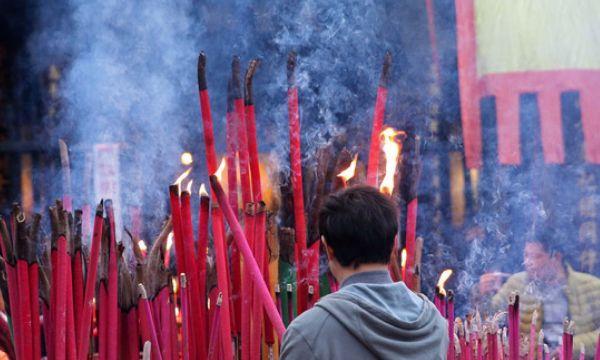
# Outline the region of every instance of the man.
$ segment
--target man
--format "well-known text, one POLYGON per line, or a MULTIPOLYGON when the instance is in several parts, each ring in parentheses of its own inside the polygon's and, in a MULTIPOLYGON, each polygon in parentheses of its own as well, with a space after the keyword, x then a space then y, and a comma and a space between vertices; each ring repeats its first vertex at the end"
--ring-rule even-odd
POLYGON ((593 357, 594 351, 600 328, 600 279, 588 274, 574 271, 569 265, 564 262, 563 255, 560 249, 560 243, 551 237, 538 240, 532 239, 527 241, 524 248, 524 263, 525 271, 510 276, 504 285, 499 279, 501 274, 483 274, 479 286, 479 292, 484 297, 497 292, 491 301, 493 309, 500 310, 506 309, 508 298, 511 292, 518 291, 520 295, 520 330, 523 335, 528 334, 534 311, 537 311, 538 316, 536 325, 537 329, 543 329, 546 343, 556 349, 563 332, 563 322, 566 316, 575 322, 574 352, 578 352, 582 343, 585 347, 588 359, 593 357))
POLYGON ((323 298, 312 308, 295 319, 288 328, 282 342, 281 358, 285 360, 306 359, 446 359, 448 344, 447 324, 431 302, 422 295, 411 292, 402 282, 393 283, 388 272, 388 265, 397 232, 397 212, 393 202, 374 188, 366 186, 356 186, 329 196, 319 212, 319 229, 322 241, 325 246, 331 272, 341 286, 340 290, 323 298))

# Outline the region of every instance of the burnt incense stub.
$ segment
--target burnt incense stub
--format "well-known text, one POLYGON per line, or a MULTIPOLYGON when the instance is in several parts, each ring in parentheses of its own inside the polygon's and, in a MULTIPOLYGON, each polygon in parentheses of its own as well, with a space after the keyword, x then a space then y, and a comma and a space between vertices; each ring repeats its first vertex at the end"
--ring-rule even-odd
POLYGON ((297 61, 297 56, 295 52, 291 51, 288 55, 287 66, 287 75, 288 85, 290 88, 296 86, 295 69, 297 61))
POLYGON ((254 75, 260 63, 260 59, 254 59, 250 61, 245 77, 245 89, 244 93, 245 105, 248 106, 253 105, 254 102, 253 97, 253 87, 252 87, 254 75))
POLYGON ((387 88, 389 84, 390 72, 391 71, 392 57, 391 52, 388 50, 385 55, 384 58, 381 75, 380 79, 379 84, 380 87, 387 88))
POLYGON ((198 81, 198 85, 199 91, 202 91, 207 89, 206 73, 206 55, 203 51, 199 54, 198 58, 197 73, 198 81))
POLYGON ((231 77, 232 84, 232 88, 234 99, 242 99, 242 90, 240 76, 240 59, 237 55, 233 57, 232 64, 232 79, 231 77))

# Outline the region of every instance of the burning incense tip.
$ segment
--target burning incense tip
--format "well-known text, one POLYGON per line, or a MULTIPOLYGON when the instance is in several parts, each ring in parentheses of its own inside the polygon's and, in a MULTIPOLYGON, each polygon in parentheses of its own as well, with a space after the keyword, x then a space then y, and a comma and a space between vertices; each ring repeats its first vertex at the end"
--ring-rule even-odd
POLYGON ((190 173, 192 169, 193 168, 189 168, 181 174, 176 180, 173 184, 174 185, 178 185, 176 186, 180 187, 181 183, 190 173))
POLYGON ((181 273, 180 276, 180 281, 182 289, 187 287, 187 278, 185 273, 181 273))
POLYGON ((192 191, 193 180, 190 180, 187 185, 186 190, 190 195, 192 191))
POLYGON ((406 248, 403 248, 401 252, 401 266, 404 267, 406 266, 407 252, 406 248))
POLYGON ((390 195, 393 193, 394 187, 394 177, 401 149, 401 143, 395 139, 400 135, 405 135, 404 131, 397 131, 389 126, 380 133, 380 137, 382 144, 382 149, 384 153, 386 161, 385 174, 380 186, 380 192, 390 195))
POLYGON ((446 295, 445 284, 452 274, 454 272, 450 269, 445 269, 442 273, 437 283, 437 286, 441 295, 446 295))
POLYGON ((201 197, 205 196, 206 197, 210 196, 209 195, 206 190, 205 184, 203 183, 202 183, 199 190, 199 196, 201 197))
POLYGON ((181 154, 180 160, 182 165, 186 166, 190 166, 193 162, 193 157, 191 153, 189 152, 185 152, 181 154))
POLYGON ((225 163, 225 158, 223 158, 218 168, 214 174, 214 175, 220 183, 221 181, 223 172, 225 169, 226 161, 225 163))
POLYGON ((178 282, 176 278, 174 276, 171 280, 173 292, 176 294, 178 293, 178 282))
POLYGON ((168 234, 166 246, 166 255, 167 257, 171 249, 173 244, 174 234, 172 231, 168 234))
POLYGON ((145 242, 143 241, 145 240, 139 240, 138 243, 138 247, 141 251, 145 253, 146 251, 147 253, 147 246, 145 242))
POLYGON ((356 154, 350 165, 345 169, 338 174, 337 173, 337 177, 343 178, 344 182, 348 182, 350 179, 354 177, 357 163, 358 155, 359 154, 356 154))
POLYGON ((138 289, 141 297, 143 298, 141 299, 148 299, 147 291, 142 283, 139 283, 138 285, 138 289))

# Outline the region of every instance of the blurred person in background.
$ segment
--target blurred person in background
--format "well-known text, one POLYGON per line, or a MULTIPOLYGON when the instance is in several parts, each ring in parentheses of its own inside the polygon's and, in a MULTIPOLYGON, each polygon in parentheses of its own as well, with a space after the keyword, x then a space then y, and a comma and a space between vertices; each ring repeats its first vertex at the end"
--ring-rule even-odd
POLYGON ((498 272, 490 272, 482 275, 476 291, 480 299, 490 298, 491 308, 495 311, 506 310, 510 293, 517 291, 520 296, 520 330, 522 335, 528 334, 534 311, 538 313, 536 328, 544 330, 545 342, 552 348, 557 348, 563 332, 563 322, 566 317, 575 322, 574 351, 578 351, 582 343, 585 347, 587 357, 592 358, 600 330, 600 279, 592 275, 575 271, 565 260, 565 253, 561 245, 566 243, 554 235, 547 234, 540 236, 532 236, 526 239, 523 255, 524 271, 511 275, 498 272))

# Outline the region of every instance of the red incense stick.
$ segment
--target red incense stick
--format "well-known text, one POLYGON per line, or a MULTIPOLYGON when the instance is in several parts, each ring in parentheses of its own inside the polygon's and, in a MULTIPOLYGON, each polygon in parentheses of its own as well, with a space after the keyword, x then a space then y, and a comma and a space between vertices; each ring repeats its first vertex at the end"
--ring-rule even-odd
MULTIPOLYGON (((237 159, 236 155, 239 149, 236 139, 238 138, 238 126, 234 110, 232 87, 232 82, 230 78, 227 87, 226 122, 226 148, 227 153, 226 157, 227 165, 228 193, 231 208, 237 210, 239 206, 237 176, 237 159)), ((231 272, 232 289, 231 300, 233 308, 232 318, 232 331, 236 336, 240 336, 241 316, 242 309, 241 300, 241 267, 239 251, 233 242, 231 245, 231 272)))
POLYGON ((536 352, 535 353, 536 343, 536 329, 537 315, 537 310, 534 310, 532 317, 530 328, 529 345, 528 359, 531 360, 535 360, 536 352))
MULTIPOLYGON (((217 169, 216 153, 214 143, 213 125, 211 113, 205 73, 206 61, 206 56, 203 52, 199 54, 198 67, 198 81, 205 142, 208 174, 213 174, 217 169)), ((212 217, 212 225, 214 242, 217 264, 217 277, 219 289, 222 293, 224 303, 228 305, 230 301, 229 292, 229 281, 227 261, 225 254, 226 247, 225 246, 224 226, 221 212, 218 208, 214 207, 211 213, 212 217)), ((229 306, 224 306, 222 310, 221 336, 224 344, 231 344, 231 327, 229 306)), ((225 346, 223 351, 225 358, 229 359, 233 357, 231 346, 225 346)))
POLYGON ((455 360, 455 353, 454 328, 454 292, 449 289, 447 299, 447 312, 446 316, 448 324, 448 329, 449 343, 447 357, 448 360, 455 360))
POLYGON ((189 293, 187 283, 186 275, 182 273, 180 276, 181 302, 182 306, 182 354, 184 360, 190 360, 190 350, 191 337, 190 330, 191 322, 190 324, 191 316, 189 302, 189 293))
POLYGON ((296 263, 298 268, 297 273, 297 311, 298 315, 305 311, 307 307, 307 294, 306 263, 305 256, 307 235, 306 230, 303 189, 301 151, 300 124, 300 120, 298 104, 298 91, 295 80, 296 53, 291 52, 288 57, 287 69, 288 85, 288 106, 289 128, 290 154, 290 163, 291 181, 293 193, 293 199, 294 219, 296 239, 295 248, 296 263))
POLYGON ((133 307, 126 313, 126 324, 127 332, 126 330, 127 344, 128 344, 127 348, 128 356, 129 360, 139 360, 139 337, 138 326, 137 307, 133 307))
POLYGON ((519 295, 515 293, 510 295, 508 310, 508 321, 509 343, 509 360, 518 360, 519 358, 519 295))
MULTIPOLYGON (((231 87, 234 106, 235 123, 237 124, 237 129, 239 152, 240 181, 244 213, 244 229, 246 238, 251 248, 254 248, 255 214, 249 164, 249 154, 244 103, 242 96, 240 77, 240 57, 234 56, 232 63, 232 70, 231 87)), ((244 269, 243 273, 242 292, 241 327, 242 355, 242 359, 248 359, 252 355, 251 342, 252 330, 250 325, 254 320, 255 311, 252 311, 252 288, 253 284, 250 280, 248 271, 244 269)))
POLYGON ((595 360, 600 360, 600 335, 599 333, 598 338, 596 345, 595 360))
POLYGON ((62 360, 66 359, 66 342, 67 332, 66 328, 67 322, 67 280, 67 269, 66 269, 68 260, 67 247, 67 241, 64 235, 60 235, 57 240, 56 281, 56 292, 55 315, 54 319, 55 323, 55 333, 54 356, 56 360, 62 360))
POLYGON ((5 266, 7 277, 10 310, 10 314, 13 330, 13 334, 15 345, 15 354, 18 359, 22 351, 20 342, 22 337, 21 333, 20 322, 18 319, 19 313, 20 315, 19 306, 18 282, 17 275, 16 260, 14 256, 13 247, 6 225, 3 219, 0 219, 1 232, 0 233, 1 238, 0 243, 3 259, 5 259, 5 266))
POLYGON ((416 284, 414 284, 415 256, 415 250, 416 228, 417 221, 418 199, 414 198, 409 203, 407 209, 406 232, 406 251, 407 255, 405 268, 406 278, 405 282, 409 289, 414 289, 416 284))
POLYGON ((115 226, 114 214, 111 200, 107 200, 105 203, 109 222, 109 242, 108 281, 108 285, 107 322, 108 339, 107 340, 107 360, 116 360, 118 351, 118 276, 117 255, 115 231, 116 231, 115 226))
POLYGON ((77 346, 75 332, 75 318, 74 314, 73 291, 71 260, 72 260, 69 255, 66 266, 67 277, 67 318, 66 327, 67 335, 66 349, 67 359, 74 360, 77 358, 76 350, 77 346))
POLYGON ((212 323, 210 335, 210 339, 208 351, 208 360, 217 359, 218 350, 217 347, 219 333, 218 329, 220 328, 220 321, 221 321, 220 317, 222 301, 222 295, 223 294, 219 293, 215 306, 215 310, 212 323))
POLYGON ((160 319, 161 335, 160 339, 163 359, 167 360, 172 358, 172 346, 171 339, 172 341, 170 318, 169 314, 170 310, 169 299, 169 287, 165 287, 159 292, 160 302, 160 319))
POLYGON ((142 284, 138 284, 138 289, 141 296, 139 300, 139 308, 140 324, 142 331, 143 341, 148 341, 148 337, 152 345, 152 359, 158 360, 162 360, 162 357, 160 348, 155 324, 153 318, 152 312, 148 298, 146 290, 142 284))
POLYGON ((207 325, 206 296, 206 257, 208 242, 208 229, 210 198, 206 192, 204 194, 200 193, 200 200, 198 226, 198 267, 197 265, 200 302, 200 312, 201 322, 196 325, 198 329, 200 341, 198 345, 199 354, 203 354, 206 358, 207 344, 207 325))
POLYGON ((232 210, 227 203, 225 194, 216 176, 211 174, 210 179, 211 186, 226 219, 230 227, 237 245, 241 252, 245 263, 248 264, 248 270, 254 285, 259 287, 261 299, 268 315, 275 328, 275 330, 281 339, 285 330, 282 320, 277 311, 276 307, 265 283, 255 259, 245 238, 243 231, 232 210))
POLYGON ((13 225, 13 231, 17 236, 14 238, 17 258, 16 264, 18 287, 18 300, 25 303, 18 305, 18 310, 17 319, 20 323, 20 334, 22 337, 19 343, 21 347, 19 353, 23 359, 33 359, 32 346, 32 333, 33 335, 31 313, 30 298, 29 275, 27 258, 28 246, 28 241, 25 226, 25 214, 16 208, 16 213, 12 218, 11 225, 13 225))
POLYGON ((383 66, 378 88, 373 120, 372 130, 367 169, 367 184, 376 187, 377 185, 377 173, 379 165, 380 145, 379 137, 383 126, 385 109, 387 97, 387 87, 389 80, 389 74, 392 60, 391 53, 387 51, 384 58, 383 66))
POLYGON ((79 332, 78 339, 80 340, 78 344, 78 356, 79 360, 83 360, 87 358, 89 348, 91 321, 92 323, 93 299, 96 285, 96 281, 100 250, 100 244, 103 233, 103 202, 101 201, 97 207, 94 221, 90 255, 87 271, 88 272, 86 282, 81 321, 78 332, 79 332))
MULTIPOLYGON (((194 242, 193 227, 191 217, 190 193, 187 191, 183 191, 180 198, 181 202, 181 222, 183 235, 186 265, 186 275, 188 282, 189 304, 189 313, 191 324, 197 324, 201 322, 200 307, 201 308, 199 286, 197 276, 197 268, 194 247, 194 242)), ((205 354, 200 354, 196 357, 198 344, 204 340, 200 337, 200 333, 195 326, 191 326, 189 330, 190 340, 190 356, 193 358, 204 358, 205 354)))
POLYGON ((33 354, 32 352, 33 359, 41 359, 41 340, 40 317, 39 288, 39 264, 35 262, 30 265, 28 270, 29 272, 30 302, 32 321, 32 330, 33 354))

